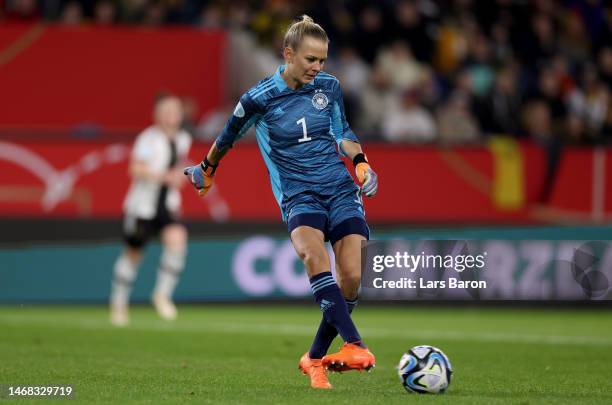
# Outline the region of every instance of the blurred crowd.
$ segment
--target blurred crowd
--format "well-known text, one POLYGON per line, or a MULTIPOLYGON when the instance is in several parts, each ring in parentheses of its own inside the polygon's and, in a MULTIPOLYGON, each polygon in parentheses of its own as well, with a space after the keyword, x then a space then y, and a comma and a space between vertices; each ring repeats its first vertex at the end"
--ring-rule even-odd
POLYGON ((29 21, 44 19, 65 24, 135 24, 152 26, 184 24, 209 29, 222 29, 250 34, 279 61, 284 30, 295 17, 307 13, 326 29, 331 40, 329 60, 325 70, 339 77, 342 83, 349 122, 362 138, 398 142, 454 144, 479 143, 494 133, 529 138, 547 143, 551 140, 577 144, 612 143, 612 2, 601 0, 385 0, 378 1, 308 0, 209 1, 200 0, 4 0, 0 20, 29 21))

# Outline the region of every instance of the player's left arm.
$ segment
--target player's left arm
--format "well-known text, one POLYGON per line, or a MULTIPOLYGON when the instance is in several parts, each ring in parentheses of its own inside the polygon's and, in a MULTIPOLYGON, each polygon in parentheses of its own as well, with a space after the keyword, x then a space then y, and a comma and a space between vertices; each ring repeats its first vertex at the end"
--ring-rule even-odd
POLYGON ((361 190, 364 195, 368 197, 372 197, 377 193, 378 187, 378 178, 376 173, 372 169, 365 155, 362 150, 361 145, 357 142, 346 140, 342 140, 339 145, 343 153, 353 162, 357 179, 362 185, 361 190))
POLYGON ((362 149, 357 137, 351 129, 346 119, 344 108, 343 95, 338 82, 334 90, 332 109, 331 131, 337 142, 339 151, 353 161, 357 179, 362 184, 361 193, 368 197, 372 197, 377 193, 378 187, 378 178, 376 174, 372 169, 362 149))

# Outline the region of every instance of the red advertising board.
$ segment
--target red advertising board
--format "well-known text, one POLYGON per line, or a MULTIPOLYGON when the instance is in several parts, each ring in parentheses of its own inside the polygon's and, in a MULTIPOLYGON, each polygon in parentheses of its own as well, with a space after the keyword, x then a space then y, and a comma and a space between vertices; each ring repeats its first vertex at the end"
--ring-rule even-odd
MULTIPOLYGON (((494 154, 487 147, 449 149, 387 145, 366 145, 365 149, 380 179, 379 194, 374 198, 364 200, 368 221, 380 223, 458 224, 519 223, 606 222, 612 213, 612 188, 606 179, 612 178, 612 150, 584 148, 565 149, 547 201, 539 201, 546 174, 546 155, 537 145, 523 143, 520 148, 522 178, 517 179, 523 196, 519 205, 511 208, 500 206, 493 195, 493 188, 498 176, 494 154)), ((54 217, 115 218, 121 215, 122 202, 129 185, 127 166, 131 145, 126 143, 85 142, 23 142, 0 140, 0 217, 54 217)), ((256 144, 245 142, 236 145, 220 166, 212 192, 202 200, 188 186, 183 190, 184 214, 185 218, 220 221, 280 221, 279 210, 272 194, 267 172, 256 144)), ((196 144, 191 151, 192 161, 199 161, 210 145, 196 144)))

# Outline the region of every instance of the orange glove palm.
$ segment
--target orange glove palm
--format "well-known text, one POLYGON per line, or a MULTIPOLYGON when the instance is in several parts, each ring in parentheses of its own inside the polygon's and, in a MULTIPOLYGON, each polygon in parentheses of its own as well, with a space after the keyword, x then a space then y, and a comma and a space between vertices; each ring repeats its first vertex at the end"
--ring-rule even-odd
POLYGON ((376 173, 370 167, 369 163, 365 162, 359 162, 355 167, 355 171, 358 181, 362 184, 361 191, 365 196, 370 197, 374 196, 376 194, 378 187, 378 181, 376 173))

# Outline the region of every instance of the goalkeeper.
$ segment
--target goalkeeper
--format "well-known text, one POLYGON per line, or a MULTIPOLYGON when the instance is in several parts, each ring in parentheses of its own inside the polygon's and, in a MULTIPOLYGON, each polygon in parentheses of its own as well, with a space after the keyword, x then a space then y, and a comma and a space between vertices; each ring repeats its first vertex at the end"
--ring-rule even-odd
POLYGON ((329 41, 325 31, 307 15, 289 28, 285 36, 283 53, 286 64, 278 68, 274 75, 261 81, 242 96, 228 122, 200 165, 186 168, 185 173, 202 197, 210 189, 221 159, 250 126, 255 125, 258 144, 269 173, 272 188, 296 251, 306 267, 314 298, 324 314, 310 350, 302 356, 299 366, 303 373, 309 375, 313 388, 331 388, 325 370, 339 371, 368 369, 374 366, 375 358, 365 345, 350 315, 357 303, 361 276, 361 242, 369 237, 361 196, 373 197, 377 191, 377 178, 345 118, 342 93, 337 78, 322 71, 327 55, 329 41), (356 185, 338 154, 346 155, 353 162, 360 187, 356 185), (332 245, 336 260, 337 281, 332 278, 330 260, 325 245, 326 240, 332 245), (339 334, 345 343, 338 353, 326 355, 333 339, 339 334))

